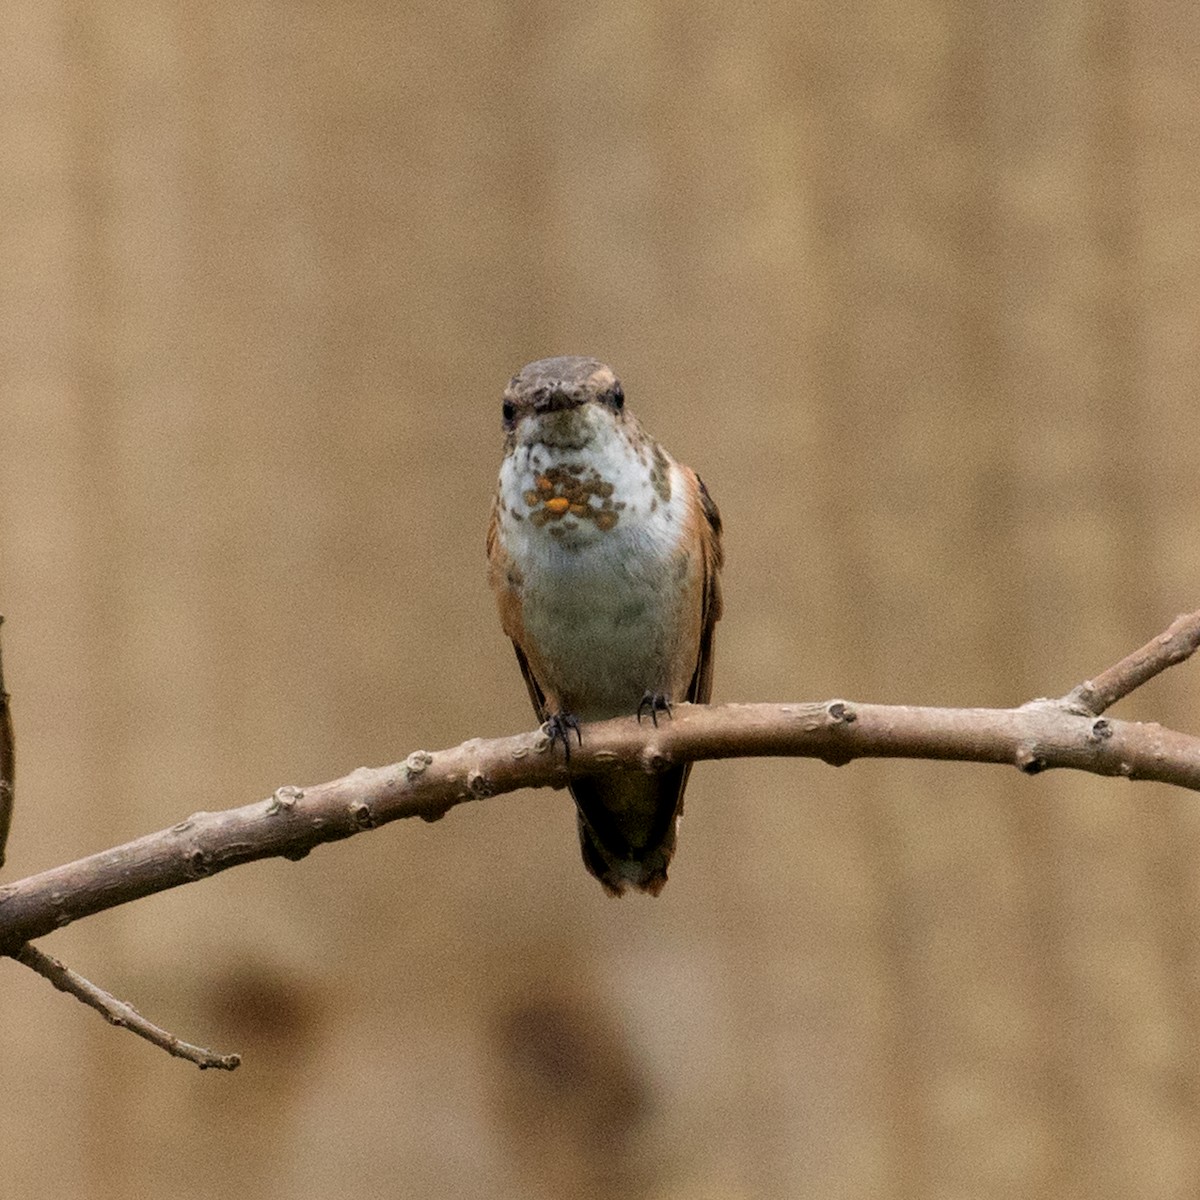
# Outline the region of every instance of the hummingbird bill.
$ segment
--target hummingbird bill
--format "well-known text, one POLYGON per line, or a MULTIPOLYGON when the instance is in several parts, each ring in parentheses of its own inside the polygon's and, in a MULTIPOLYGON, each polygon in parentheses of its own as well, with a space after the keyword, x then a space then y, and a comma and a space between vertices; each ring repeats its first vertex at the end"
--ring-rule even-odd
MULTIPOLYGON (((501 400, 505 448, 487 536, 488 572, 504 631, 511 638, 536 714, 567 754, 581 723, 647 712, 655 724, 678 702, 707 703, 711 694, 714 629, 723 609, 719 578, 722 562, 720 515, 698 475, 650 437, 627 408, 621 384, 610 367, 591 357, 554 357, 528 364, 511 379, 501 400)), ((667 881, 690 763, 654 775, 631 771, 571 776, 583 862, 611 896, 632 888, 657 896, 667 881)))

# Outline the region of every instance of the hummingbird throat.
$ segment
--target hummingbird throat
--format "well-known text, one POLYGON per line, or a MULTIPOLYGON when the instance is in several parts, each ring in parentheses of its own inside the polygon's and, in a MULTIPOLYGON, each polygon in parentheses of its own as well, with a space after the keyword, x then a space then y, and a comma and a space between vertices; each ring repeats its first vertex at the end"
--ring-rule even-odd
POLYGON ((616 487, 593 470, 585 469, 581 463, 569 463, 548 468, 534 477, 534 486, 523 492, 522 500, 528 511, 528 519, 536 527, 571 518, 593 522, 598 531, 606 532, 616 527, 626 503, 612 499, 616 487))
POLYGON ((635 427, 631 429, 594 430, 584 444, 563 445, 556 440, 532 441, 516 447, 508 465, 508 508, 517 519, 526 518, 534 528, 549 527, 547 531, 556 537, 589 526, 601 535, 616 529, 630 503, 650 516, 660 505, 669 506, 672 496, 671 463, 659 445, 635 427))

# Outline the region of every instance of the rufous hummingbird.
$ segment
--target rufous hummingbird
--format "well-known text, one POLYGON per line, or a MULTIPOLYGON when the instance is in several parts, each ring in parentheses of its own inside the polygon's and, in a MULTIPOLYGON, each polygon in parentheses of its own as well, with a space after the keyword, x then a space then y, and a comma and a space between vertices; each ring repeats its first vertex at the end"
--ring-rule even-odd
MULTIPOLYGON (((579 723, 648 711, 655 724, 678 701, 707 703, 711 691, 714 627, 723 610, 719 578, 722 561, 720 514, 699 477, 650 438, 626 407, 622 386, 610 367, 589 357, 555 357, 528 364, 507 384, 502 403, 505 450, 487 536, 489 579, 539 719, 569 757, 569 735, 579 736, 579 723)), ((666 884, 690 763, 654 775, 631 771, 570 777, 584 864, 610 895, 621 895, 628 886, 657 895, 666 884)))

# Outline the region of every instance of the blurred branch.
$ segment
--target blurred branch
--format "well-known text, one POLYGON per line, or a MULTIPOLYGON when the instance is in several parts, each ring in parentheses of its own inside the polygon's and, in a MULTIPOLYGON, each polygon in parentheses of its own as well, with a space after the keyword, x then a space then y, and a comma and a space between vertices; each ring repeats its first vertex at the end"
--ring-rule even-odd
MULTIPOLYGON (((0 652, 0 868, 4 865, 6 844, 10 827, 15 795, 15 745, 9 698, 4 686, 2 654, 0 652)), ((0 614, 0 626, 5 619, 0 614)))
POLYGON ((74 996, 103 1015, 110 1024, 125 1028, 175 1056, 197 1064, 202 1069, 211 1068, 234 1070, 240 1065, 240 1055, 219 1055, 204 1048, 187 1043, 142 1017, 131 1005, 117 999, 47 954, 26 943, 11 956, 44 977, 59 990, 74 996))
MULTIPOLYGON (((44 977, 60 990, 72 995, 101 1013, 111 1024, 126 1028, 165 1050, 170 1054, 196 1063, 203 1069, 211 1067, 233 1071, 240 1063, 239 1055, 220 1055, 185 1042, 145 1019, 131 1006, 121 1001, 55 959, 28 944, 22 944, 9 952, 12 957, 44 977)), ((4 865, 3 853, 15 797, 15 744, 8 695, 4 692, 2 657, 0 655, 0 865, 4 865)))
MULTIPOLYGON (((1200 610, 1175 622, 1164 636, 1059 700, 1036 700, 1015 709, 956 709, 829 702, 676 707, 674 718, 651 730, 626 717, 585 726, 582 746, 571 753, 571 771, 591 774, 623 769, 661 771, 678 762, 749 756, 815 757, 837 766, 861 757, 932 759, 1008 764, 1028 774, 1061 767, 1200 790, 1200 739, 1151 724, 1111 720, 1083 710, 1091 704, 1103 706, 1188 656, 1200 642, 1200 610)), ((401 763, 377 769, 361 768, 340 779, 306 788, 281 787, 267 800, 224 811, 197 813, 167 829, 0 888, 0 951, 12 954, 24 943, 78 919, 251 861, 278 856, 299 860, 315 847, 409 816, 434 821, 456 805, 531 787, 564 787, 569 773, 544 732, 485 741, 474 739, 435 754, 417 750, 401 763)))

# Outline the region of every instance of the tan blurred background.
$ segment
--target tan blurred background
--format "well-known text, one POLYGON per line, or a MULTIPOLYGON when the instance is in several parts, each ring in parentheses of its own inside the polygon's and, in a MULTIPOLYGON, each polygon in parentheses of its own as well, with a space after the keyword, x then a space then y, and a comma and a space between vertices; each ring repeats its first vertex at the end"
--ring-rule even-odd
MULTIPOLYGON (((460 741, 530 728, 526 696, 483 580, 483 532, 500 452, 499 391, 523 361, 553 353, 592 353, 614 364, 642 421, 706 478, 727 522, 727 615, 719 630, 716 698, 1008 704, 1069 690, 1199 601, 1200 16, 1187 0, 803 4, 633 3, 11 3, 0 37, 0 601, 20 752, 19 804, 5 876, 10 880, 212 809, 460 741)), ((88 920, 41 943, 185 1037, 246 1056, 237 1074, 200 1073, 115 1030, 17 965, 0 963, 3 1197, 425 1197, 746 1200, 750 1198, 1192 1197, 1200 1193, 1200 814, 1196 797, 1163 787, 967 766, 744 761, 697 769, 672 880, 661 900, 608 901, 582 868, 566 796, 526 792, 321 849, 304 863, 264 862, 88 920)), ((1200 729, 1200 667, 1165 675, 1117 711, 1200 729)))

